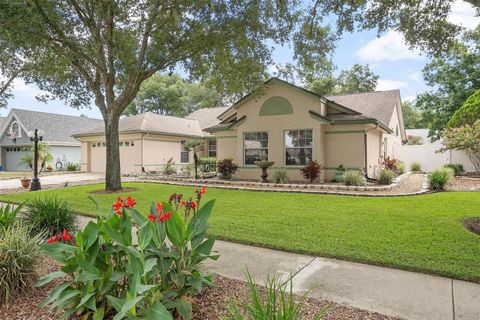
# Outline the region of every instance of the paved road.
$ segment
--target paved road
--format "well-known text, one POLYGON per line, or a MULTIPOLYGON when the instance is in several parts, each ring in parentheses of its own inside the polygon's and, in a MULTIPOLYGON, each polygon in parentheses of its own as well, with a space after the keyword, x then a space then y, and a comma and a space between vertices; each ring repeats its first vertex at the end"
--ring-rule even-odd
MULTIPOLYGON (((104 176, 103 174, 87 173, 74 173, 72 174, 65 174, 42 176, 40 179, 42 185, 63 184, 67 182, 80 182, 85 181, 102 179, 104 176)), ((0 180, 0 190, 9 189, 16 189, 22 186, 18 178, 13 178, 15 179, 10 179, 0 180)))
MULTIPOLYGON (((308 292, 311 297, 333 301, 366 310, 410 320, 480 320, 480 284, 412 272, 345 261, 291 253, 222 241, 216 241, 214 248, 220 256, 219 260, 208 262, 207 266, 213 271, 223 276, 244 281, 246 268, 261 285, 269 273, 276 273, 281 279, 288 280, 292 274, 294 289, 299 294, 308 292)), ((79 226, 84 227, 92 218, 79 217, 79 226)))

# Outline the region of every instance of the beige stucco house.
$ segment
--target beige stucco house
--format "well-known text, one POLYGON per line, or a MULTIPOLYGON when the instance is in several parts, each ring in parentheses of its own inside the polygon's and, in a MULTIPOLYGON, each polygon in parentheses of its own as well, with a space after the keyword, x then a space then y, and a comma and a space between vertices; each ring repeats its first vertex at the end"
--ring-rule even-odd
MULTIPOLYGON (((383 160, 386 156, 394 157, 402 141, 406 139, 399 90, 384 91, 324 97, 274 77, 267 81, 260 92, 248 94, 228 108, 216 108, 199 110, 184 118, 173 117, 147 113, 123 119, 120 123, 122 173, 141 172, 142 167, 147 170, 160 170, 171 156, 177 164, 191 163, 193 158, 181 148, 184 142, 193 139, 204 139, 207 147, 204 154, 218 159, 231 158, 241 167, 235 176, 242 179, 258 179, 260 170, 252 163, 256 160, 265 159, 275 162, 270 172, 278 168, 286 169, 291 180, 302 180, 299 169, 312 160, 317 160, 324 168, 322 175, 323 179, 333 179, 336 167, 341 164, 350 169, 365 169, 369 177, 376 178, 383 160)), ((105 172, 105 146, 103 128, 98 128, 74 136, 82 142, 82 166, 85 171, 105 172)))

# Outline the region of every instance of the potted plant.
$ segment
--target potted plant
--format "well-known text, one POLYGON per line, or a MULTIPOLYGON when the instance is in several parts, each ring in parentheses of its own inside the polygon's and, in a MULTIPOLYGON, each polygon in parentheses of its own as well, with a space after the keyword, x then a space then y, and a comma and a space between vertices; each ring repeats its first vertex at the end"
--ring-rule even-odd
POLYGON ((334 180, 336 182, 343 182, 344 180, 345 171, 345 167, 341 164, 336 168, 336 172, 334 180))
POLYGON ((24 176, 24 177, 20 179, 22 187, 26 189, 30 187, 31 179, 24 176))

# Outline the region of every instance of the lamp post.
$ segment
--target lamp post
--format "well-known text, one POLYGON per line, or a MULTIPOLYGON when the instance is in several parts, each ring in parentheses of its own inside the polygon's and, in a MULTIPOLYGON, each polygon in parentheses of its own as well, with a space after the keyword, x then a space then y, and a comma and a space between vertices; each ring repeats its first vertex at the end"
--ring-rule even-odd
POLYGON ((38 164, 39 156, 38 147, 38 143, 43 140, 44 132, 45 131, 41 130, 35 129, 35 131, 30 131, 29 130, 28 135, 30 139, 34 144, 34 157, 33 170, 34 176, 31 182, 30 189, 30 191, 36 191, 41 189, 41 186, 40 181, 38 177, 38 164))

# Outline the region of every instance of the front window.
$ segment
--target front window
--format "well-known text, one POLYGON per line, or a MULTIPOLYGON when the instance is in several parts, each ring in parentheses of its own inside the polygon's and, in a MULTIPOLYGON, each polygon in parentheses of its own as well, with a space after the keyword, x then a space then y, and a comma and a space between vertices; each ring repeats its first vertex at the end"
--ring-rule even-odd
POLYGON ((20 130, 19 123, 15 121, 14 120, 11 124, 10 129, 10 135, 16 137, 20 137, 20 130))
POLYGON ((306 165, 312 161, 313 147, 313 137, 312 130, 291 130, 289 131, 285 131, 285 153, 286 165, 306 165))
POLYGON ((252 133, 244 133, 244 146, 245 158, 244 156, 245 165, 253 165, 255 161, 268 160, 268 133, 264 132, 254 132, 252 133))
POLYGON ((181 142, 181 163, 188 163, 189 161, 189 153, 187 149, 185 147, 186 142, 187 141, 183 140, 181 142))
POLYGON ((216 145, 216 139, 210 139, 212 140, 208 140, 208 157, 212 157, 216 158, 216 154, 217 154, 216 150, 217 146, 216 145))

